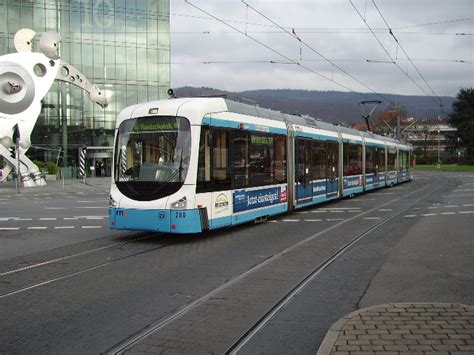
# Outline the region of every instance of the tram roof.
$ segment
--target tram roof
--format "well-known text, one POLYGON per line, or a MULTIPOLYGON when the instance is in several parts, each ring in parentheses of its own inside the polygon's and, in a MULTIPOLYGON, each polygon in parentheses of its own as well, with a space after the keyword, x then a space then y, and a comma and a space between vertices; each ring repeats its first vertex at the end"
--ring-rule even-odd
MULTIPOLYGON (((258 117, 280 121, 287 123, 290 123, 302 126, 306 126, 337 132, 339 128, 330 123, 322 121, 313 117, 306 115, 299 116, 297 115, 287 114, 277 111, 261 107, 257 105, 252 105, 228 99, 224 99, 229 111, 250 116, 258 117)), ((358 131, 352 130, 356 133, 358 131)))
POLYGON ((228 111, 242 114, 250 116, 258 117, 280 121, 287 123, 290 123, 302 126, 306 126, 324 130, 349 134, 357 136, 381 140, 390 143, 408 145, 405 141, 378 135, 372 132, 359 131, 351 128, 332 124, 310 116, 308 115, 297 115, 287 114, 277 111, 261 107, 255 104, 248 104, 232 100, 233 99, 223 98, 228 109, 228 111))

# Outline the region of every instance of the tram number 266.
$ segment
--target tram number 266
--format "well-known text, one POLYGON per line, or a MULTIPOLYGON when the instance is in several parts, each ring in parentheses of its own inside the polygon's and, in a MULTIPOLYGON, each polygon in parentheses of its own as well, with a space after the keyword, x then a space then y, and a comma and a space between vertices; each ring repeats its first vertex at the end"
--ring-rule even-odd
POLYGON ((175 212, 175 218, 180 219, 186 218, 186 212, 181 211, 179 212, 175 212))

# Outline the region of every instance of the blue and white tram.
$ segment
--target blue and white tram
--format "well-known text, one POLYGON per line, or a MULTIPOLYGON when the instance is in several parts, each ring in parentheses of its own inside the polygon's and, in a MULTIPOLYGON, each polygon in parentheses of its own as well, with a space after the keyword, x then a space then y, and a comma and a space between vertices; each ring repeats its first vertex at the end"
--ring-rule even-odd
POLYGON ((172 233, 199 233, 204 231, 263 219, 299 208, 410 180, 410 161, 411 147, 400 141, 329 124, 308 116, 294 116, 221 98, 182 98, 144 103, 126 108, 118 115, 115 142, 113 172, 109 205, 109 226, 113 229, 157 231, 172 233))

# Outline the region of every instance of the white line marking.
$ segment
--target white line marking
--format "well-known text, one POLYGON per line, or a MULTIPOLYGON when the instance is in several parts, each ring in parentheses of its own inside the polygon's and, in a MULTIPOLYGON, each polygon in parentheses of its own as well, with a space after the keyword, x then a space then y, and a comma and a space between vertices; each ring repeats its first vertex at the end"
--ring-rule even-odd
POLYGON ((48 228, 49 227, 40 226, 36 227, 36 226, 34 227, 29 227, 26 229, 33 230, 44 230, 48 228))
POLYGON ((45 209, 50 210, 64 210, 67 208, 61 207, 45 207, 45 209))
POLYGON ((17 227, 0 227, 0 230, 18 230, 21 228, 17 227))
POLYGON ((342 218, 329 218, 331 219, 326 219, 326 221, 344 221, 344 219, 342 218))
POLYGON ((456 213, 454 212, 442 212, 439 214, 444 215, 453 215, 456 213))
POLYGON ((418 216, 416 215, 406 215, 403 217, 408 218, 414 218, 418 216))
POLYGON ((82 229, 93 229, 102 228, 102 226, 89 226, 85 225, 87 226, 82 226, 82 229))
POLYGON ((420 215, 426 217, 431 216, 435 216, 438 214, 434 213, 430 213, 426 214, 422 214, 420 215))
POLYGON ((77 220, 80 218, 76 217, 64 217, 63 220, 77 220))
POLYGON ((366 217, 363 219, 368 220, 378 220, 382 218, 380 217, 366 217))
POLYGON ((387 209, 389 208, 385 209, 379 209, 378 211, 384 212, 393 211, 393 209, 387 209))
POLYGON ((301 220, 297 219, 284 219, 281 221, 286 222, 298 222, 301 220))
POLYGON ((464 207, 474 207, 474 204, 463 204, 464 207))
POLYGON ((275 220, 267 220, 267 222, 272 223, 276 223, 279 221, 275 220))
POLYGON ((56 226, 55 229, 73 229, 76 227, 74 226, 56 226))
POLYGON ((1 216, 0 221, 4 221, 15 220, 21 217, 2 217, 1 216))
POLYGON ((319 208, 319 210, 331 211, 336 210, 348 210, 361 209, 358 207, 334 207, 330 208, 319 208))
POLYGON ((74 216, 74 218, 79 219, 99 219, 99 218, 101 219, 109 217, 106 215, 84 215, 82 216, 74 216))
POLYGON ((434 206, 430 206, 432 207, 428 207, 428 209, 437 209, 440 207, 434 206))
POLYGON ((453 194, 449 195, 443 195, 442 197, 446 198, 453 197, 467 197, 474 196, 474 194, 453 194))
POLYGON ((54 221, 58 219, 54 217, 47 217, 45 218, 39 218, 40 221, 54 221))
POLYGON ((458 211, 458 213, 463 214, 473 214, 474 212, 474 211, 458 211))
POLYGON ((319 222, 323 220, 321 219, 304 219, 304 221, 309 222, 319 222))
POLYGON ((31 221, 34 219, 30 218, 19 218, 14 221, 31 221))

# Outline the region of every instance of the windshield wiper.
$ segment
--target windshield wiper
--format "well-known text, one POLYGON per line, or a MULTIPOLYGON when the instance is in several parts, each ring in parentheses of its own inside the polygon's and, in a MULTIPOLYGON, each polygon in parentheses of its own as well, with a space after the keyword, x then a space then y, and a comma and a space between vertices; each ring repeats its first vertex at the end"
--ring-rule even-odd
POLYGON ((168 178, 163 183, 163 185, 153 191, 153 194, 156 194, 163 190, 164 188, 168 186, 168 183, 172 182, 172 181, 178 174, 178 182, 181 182, 182 178, 183 164, 183 158, 182 153, 181 151, 180 163, 178 168, 172 170, 172 172, 168 178))

